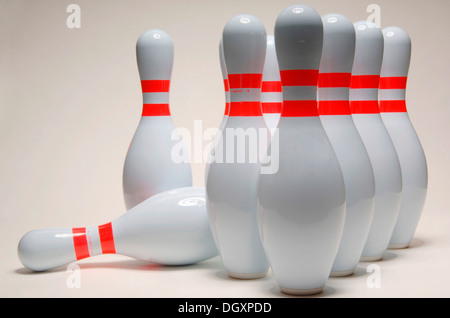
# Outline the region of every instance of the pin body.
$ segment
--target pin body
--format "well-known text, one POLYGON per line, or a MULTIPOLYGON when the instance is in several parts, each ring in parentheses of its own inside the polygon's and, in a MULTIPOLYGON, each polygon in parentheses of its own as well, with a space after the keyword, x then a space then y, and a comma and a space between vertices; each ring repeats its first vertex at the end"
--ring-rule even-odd
POLYGON ((155 195, 133 208, 117 219, 109 223, 97 226, 78 228, 54 228, 33 230, 24 235, 18 244, 18 255, 24 266, 34 271, 43 271, 65 265, 75 261, 102 254, 119 254, 142 260, 165 265, 185 265, 200 262, 218 255, 208 222, 205 200, 205 189, 200 187, 185 187, 171 190, 155 195))
POLYGON ((274 35, 267 35, 267 48, 263 74, 261 94, 261 101, 263 116, 267 126, 270 130, 272 135, 277 127, 280 119, 283 98, 282 95, 282 88, 279 69, 276 54, 274 35))
POLYGON ((318 116, 317 101, 317 84, 323 37, 323 27, 321 18, 313 9, 305 5, 294 5, 283 10, 277 18, 275 26, 275 41, 278 63, 280 68, 283 96, 283 107, 278 129, 272 139, 270 146, 272 150, 274 141, 279 140, 279 170, 274 174, 260 174, 258 194, 260 209, 261 234, 272 271, 281 291, 289 294, 302 295, 314 294, 322 291, 330 274, 331 268, 336 255, 344 226, 345 210, 345 188, 342 173, 336 156, 318 116))
POLYGON ((262 245, 257 224, 257 182, 260 168, 259 149, 252 146, 259 144, 260 138, 266 138, 266 143, 270 136, 262 116, 260 99, 262 76, 266 47, 266 35, 264 27, 258 19, 249 15, 238 15, 231 19, 226 25, 223 32, 223 46, 230 90, 230 103, 229 114, 223 129, 223 133, 218 139, 216 147, 222 150, 223 156, 222 162, 214 161, 210 163, 206 184, 209 217, 213 233, 214 233, 225 269, 232 278, 249 279, 258 278, 266 275, 269 265, 262 245), (258 135, 263 128, 263 136, 258 135))
POLYGON ((424 152, 419 139, 407 113, 405 97, 406 84, 409 67, 411 51, 411 41, 407 33, 399 27, 388 27, 383 29, 384 47, 383 63, 381 69, 379 101, 381 116, 397 152, 400 161, 402 176, 402 199, 398 219, 390 240, 389 248, 404 248, 408 247, 413 237, 421 216, 426 197, 428 181, 427 163, 424 152))
POLYGON ((170 112, 169 101, 169 91, 173 62, 173 44, 169 35, 162 30, 152 29, 143 33, 138 40, 136 49, 137 59, 143 94, 143 110, 142 115, 126 156, 123 172, 123 188, 125 204, 128 210, 155 194, 178 187, 187 187, 192 185, 192 174, 187 151, 180 136, 177 132, 170 112))
POLYGON ((355 56, 352 73, 350 96, 352 117, 368 153, 373 168, 375 183, 375 193, 374 214, 368 237, 361 256, 361 261, 374 261, 381 260, 387 247, 398 216, 401 198, 402 186, 401 170, 399 160, 393 144, 380 115, 378 104, 378 88, 383 52, 383 38, 381 30, 369 22, 364 21, 355 23, 356 43, 355 56))
POLYGON ((319 75, 318 94, 320 119, 334 149, 344 177, 346 198, 346 213, 344 230, 337 255, 332 268, 331 276, 346 276, 352 274, 358 263, 366 240, 368 235, 374 211, 375 182, 371 163, 365 147, 351 116, 349 98, 349 89, 355 49, 355 31, 352 22, 342 15, 336 14, 329 14, 322 17, 324 28, 324 41, 319 75))

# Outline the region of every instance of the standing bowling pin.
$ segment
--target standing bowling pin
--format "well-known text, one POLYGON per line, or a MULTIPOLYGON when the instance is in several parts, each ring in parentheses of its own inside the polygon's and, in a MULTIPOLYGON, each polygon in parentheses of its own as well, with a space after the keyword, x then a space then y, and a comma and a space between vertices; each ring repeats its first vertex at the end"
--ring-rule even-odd
POLYGON ((426 158, 420 142, 408 116, 405 99, 405 92, 411 53, 411 42, 407 33, 399 27, 388 27, 383 29, 384 43, 384 52, 380 82, 379 101, 381 116, 395 147, 400 161, 403 185, 399 216, 389 243, 389 248, 404 248, 408 247, 413 237, 421 215, 426 198, 428 178, 426 158))
POLYGON ((109 223, 98 226, 78 228, 54 228, 34 230, 29 232, 23 236, 18 245, 18 255, 23 265, 33 271, 44 271, 100 254, 118 254, 165 265, 185 265, 200 262, 219 255, 210 230, 206 209, 205 189, 200 187, 185 187, 171 190, 157 194, 139 204, 117 219, 109 223))
POLYGON ((192 185, 192 174, 188 155, 180 136, 177 132, 169 109, 169 89, 174 57, 174 48, 170 36, 162 30, 152 29, 143 33, 137 41, 137 62, 141 81, 143 96, 143 107, 142 116, 125 159, 123 174, 123 187, 125 203, 128 210, 155 194, 178 187, 187 187, 192 185))
POLYGON ((217 148, 223 149, 223 163, 213 161, 210 165, 206 185, 208 204, 208 213, 224 266, 230 277, 242 279, 252 279, 265 276, 269 266, 263 248, 257 224, 257 184, 260 168, 259 151, 258 147, 261 138, 265 138, 267 143, 270 137, 262 115, 260 99, 262 75, 266 50, 266 35, 264 26, 258 19, 250 15, 238 15, 231 19, 226 25, 223 32, 223 45, 230 89, 230 107, 229 114, 222 136, 218 139, 217 148), (260 130, 264 131, 264 136, 260 136, 260 130))
POLYGON ((260 225, 265 249, 275 278, 282 292, 297 295, 307 295, 321 292, 329 276, 338 248, 344 226, 345 212, 345 186, 339 163, 319 118, 317 104, 317 85, 323 38, 323 27, 320 15, 311 7, 304 5, 294 5, 283 10, 277 18, 275 26, 275 43, 282 84, 283 98, 283 107, 279 124, 270 144, 271 151, 274 142, 279 141, 279 170, 273 174, 261 174, 259 183, 260 225))
POLYGON ((368 237, 362 253, 361 261, 374 261, 381 260, 387 247, 398 216, 401 198, 402 185, 401 170, 398 157, 390 137, 381 118, 378 103, 378 88, 383 52, 383 36, 381 30, 370 22, 362 21, 354 24, 356 36, 356 46, 350 88, 350 96, 352 117, 367 150, 373 169, 375 181, 375 193, 374 214, 368 237))
POLYGON ((329 138, 341 167, 344 179, 346 192, 346 214, 344 230, 337 255, 332 268, 331 276, 346 276, 352 274, 358 263, 369 232, 374 210, 375 181, 370 160, 363 142, 356 128, 350 113, 349 90, 355 47, 355 30, 352 22, 342 15, 336 14, 329 14, 322 18, 324 33, 323 47, 319 75, 318 89, 319 115, 323 126, 329 138))
POLYGON ((267 127, 271 130, 271 134, 273 135, 275 129, 277 128, 280 117, 282 106, 283 97, 282 96, 282 88, 278 63, 276 55, 275 44, 273 35, 267 35, 267 46, 266 55, 263 73, 261 96, 261 102, 263 114, 267 127))

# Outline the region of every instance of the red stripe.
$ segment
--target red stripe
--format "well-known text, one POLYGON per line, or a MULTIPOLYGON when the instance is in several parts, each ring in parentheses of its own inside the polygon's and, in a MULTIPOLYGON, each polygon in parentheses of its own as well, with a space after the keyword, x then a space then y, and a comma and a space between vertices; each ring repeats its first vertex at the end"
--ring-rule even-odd
POLYGON ((142 91, 144 93, 148 93, 165 92, 169 92, 170 84, 170 80, 143 80, 141 81, 142 91))
POLYGON ((99 235, 100 237, 100 241, 103 255, 104 254, 114 254, 116 253, 114 240, 112 226, 111 222, 106 224, 98 226, 99 235))
POLYGON ((350 86, 351 78, 351 73, 320 73, 318 79, 318 87, 348 87, 350 86))
POLYGON ((284 101, 282 110, 281 117, 307 117, 318 116, 317 101, 313 100, 297 100, 293 101, 284 101))
POLYGON ((407 77, 381 77, 380 79, 379 88, 382 89, 406 89, 407 79, 407 77))
POLYGON ((170 111, 169 104, 143 104, 143 107, 142 116, 169 116, 171 115, 170 111))
POLYGON ((262 107, 262 112, 265 113, 281 113, 283 103, 281 102, 263 102, 261 103, 262 107))
POLYGON ((76 257, 77 260, 80 260, 89 257, 90 255, 88 247, 87 239, 86 234, 86 228, 72 228, 73 240, 76 257))
POLYGON ((374 101, 351 101, 350 103, 351 113, 354 114, 365 114, 380 113, 380 112, 377 99, 374 101))
POLYGON ((228 79, 225 79, 223 80, 224 82, 225 91, 228 92, 229 90, 229 86, 228 79))
POLYGON ((228 76, 228 80, 230 89, 249 88, 261 88, 262 82, 262 74, 229 74, 228 76))
POLYGON ((226 103, 226 107, 225 110, 224 115, 228 115, 229 114, 230 104, 231 103, 226 103))
POLYGON ((285 70, 280 72, 281 81, 283 86, 315 86, 317 85, 319 70, 285 70))
POLYGON ((260 102, 256 102, 250 101, 252 102, 232 102, 230 103, 229 116, 262 116, 261 104, 260 102))
POLYGON ((384 100, 379 103, 380 112, 407 112, 406 104, 405 100, 384 100))
POLYGON ((281 81, 263 81, 262 83, 262 87, 261 92, 282 92, 282 88, 281 81))
POLYGON ((350 103, 348 100, 344 100, 340 101, 337 100, 333 101, 319 101, 318 106, 319 111, 319 115, 349 115, 351 114, 350 109, 350 103))
POLYGON ((350 88, 357 89, 365 89, 365 88, 369 89, 374 88, 378 88, 380 76, 378 75, 353 75, 355 76, 351 76, 351 79, 350 88))

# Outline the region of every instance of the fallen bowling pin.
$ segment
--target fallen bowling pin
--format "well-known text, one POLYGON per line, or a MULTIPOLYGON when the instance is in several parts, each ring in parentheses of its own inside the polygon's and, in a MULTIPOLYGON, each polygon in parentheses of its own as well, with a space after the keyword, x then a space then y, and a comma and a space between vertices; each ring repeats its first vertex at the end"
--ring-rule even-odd
POLYGON ((32 230, 23 236, 18 245, 18 256, 23 265, 32 271, 44 271, 97 255, 106 254, 118 254, 163 265, 185 265, 197 263, 212 258, 219 254, 212 236, 206 210, 205 189, 201 187, 185 187, 167 191, 155 195, 133 208, 117 219, 109 223, 98 226, 79 228, 53 228, 32 230))

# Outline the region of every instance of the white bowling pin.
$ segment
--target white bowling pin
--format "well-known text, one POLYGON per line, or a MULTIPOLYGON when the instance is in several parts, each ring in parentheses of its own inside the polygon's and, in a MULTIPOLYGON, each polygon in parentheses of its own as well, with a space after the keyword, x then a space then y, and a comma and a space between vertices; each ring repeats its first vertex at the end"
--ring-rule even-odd
POLYGON ((201 187, 186 187, 171 190, 157 194, 139 204, 117 219, 109 223, 98 226, 75 228, 53 228, 33 230, 24 235, 18 244, 18 255, 23 265, 33 271, 44 271, 100 254, 119 254, 142 260, 165 265, 185 265, 200 262, 219 255, 211 233, 206 210, 205 189, 201 187))
POLYGON ((379 104, 382 119, 389 133, 398 155, 400 162, 403 182, 402 197, 398 219, 389 244, 389 248, 404 248, 408 247, 413 237, 422 212, 426 197, 428 181, 427 164, 424 152, 419 139, 408 115, 405 101, 407 76, 409 69, 411 50, 411 41, 408 34, 402 29, 398 27, 387 27, 382 30, 384 38, 384 50, 379 89, 379 104))
POLYGON ((232 18, 226 25, 223 31, 223 47, 230 88, 230 104, 229 115, 225 125, 223 133, 218 140, 216 147, 223 151, 223 163, 214 160, 210 165, 206 185, 208 204, 208 213, 224 266, 229 276, 246 280, 265 276, 269 266, 264 252, 257 225, 257 181, 260 169, 259 150, 258 146, 261 138, 266 139, 266 143, 271 138, 262 116, 260 98, 262 78, 266 48, 266 35, 264 26, 258 19, 250 15, 239 15, 232 18))
POLYGON ((356 128, 351 116, 349 98, 349 89, 355 49, 355 32, 353 24, 350 20, 339 14, 329 14, 322 17, 324 32, 323 48, 319 73, 318 89, 319 115, 323 126, 329 138, 341 167, 344 179, 346 194, 346 214, 344 230, 337 255, 332 268, 331 276, 346 276, 352 274, 358 263, 366 240, 368 235, 374 211, 375 182, 370 160, 363 142, 356 128))
POLYGON ((177 132, 169 107, 169 88, 173 65, 174 49, 172 40, 166 32, 156 29, 152 29, 143 33, 138 39, 136 50, 138 67, 141 81, 143 96, 143 109, 141 118, 125 159, 123 174, 123 187, 125 203, 127 210, 157 193, 180 187, 187 187, 192 185, 192 173, 188 153, 180 136, 177 132))
POLYGON ((354 23, 356 38, 355 56, 352 71, 352 77, 350 87, 350 96, 352 117, 368 153, 373 169, 375 181, 375 193, 374 214, 368 237, 361 256, 361 261, 374 261, 381 260, 387 247, 398 216, 401 198, 402 185, 401 170, 398 157, 390 137, 381 118, 378 105, 378 86, 383 54, 383 36, 381 30, 372 23, 365 21, 354 23))
POLYGON ((282 96, 282 88, 279 69, 276 54, 274 36, 269 34, 267 37, 267 46, 266 55, 263 73, 261 96, 261 102, 263 114, 267 127, 271 130, 271 134, 273 134, 275 128, 277 128, 280 117, 283 97, 282 96))
POLYGON ((261 174, 259 184, 260 224, 265 250, 271 265, 272 271, 281 291, 288 294, 305 295, 320 293, 323 289, 329 276, 338 248, 344 226, 345 212, 345 187, 342 173, 338 161, 318 115, 317 100, 317 84, 323 40, 323 27, 320 15, 311 7, 304 5, 293 5, 282 11, 277 18, 275 26, 275 39, 276 51, 281 77, 283 96, 283 107, 278 128, 273 137, 270 148, 277 139, 279 143, 279 170, 273 174, 261 174))

